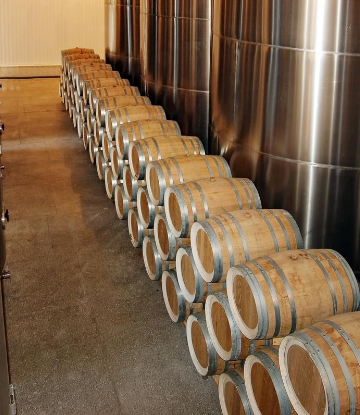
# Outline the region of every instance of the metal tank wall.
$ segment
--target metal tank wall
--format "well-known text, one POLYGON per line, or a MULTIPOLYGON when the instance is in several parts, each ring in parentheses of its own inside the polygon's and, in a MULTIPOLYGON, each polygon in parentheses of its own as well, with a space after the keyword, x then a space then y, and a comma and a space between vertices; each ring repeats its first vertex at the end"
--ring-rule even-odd
POLYGON ((115 70, 118 70, 123 78, 129 79, 133 85, 140 86, 140 0, 105 0, 105 34, 106 38, 105 49, 106 62, 111 64, 115 70))
POLYGON ((144 91, 150 98, 154 104, 162 105, 169 119, 177 120, 183 134, 198 136, 207 148, 208 136, 209 102, 211 19, 211 0, 141 0, 140 35, 140 50, 142 83, 144 91))
POLYGON ((265 208, 284 208, 294 215, 299 224, 307 247, 326 247, 335 249, 344 255, 359 277, 360 263, 360 113, 360 2, 356 0, 288 0, 284 1, 252 0, 214 0, 210 103, 211 153, 224 155, 230 162, 233 173, 239 177, 248 177, 255 181, 265 208))

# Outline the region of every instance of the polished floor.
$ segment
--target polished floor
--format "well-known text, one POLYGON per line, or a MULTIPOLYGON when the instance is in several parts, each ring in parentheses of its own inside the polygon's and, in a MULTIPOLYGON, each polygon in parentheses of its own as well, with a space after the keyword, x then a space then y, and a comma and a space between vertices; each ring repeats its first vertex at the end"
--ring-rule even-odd
POLYGON ((162 301, 161 286, 148 280, 140 251, 132 247, 125 222, 118 220, 113 204, 106 196, 104 186, 99 180, 58 96, 58 79, 35 79, 31 80, 5 80, 0 95, 0 112, 6 128, 3 138, 3 163, 5 167, 5 203, 10 212, 10 222, 7 227, 8 263, 12 278, 4 283, 12 383, 16 386, 18 415, 36 415, 191 414, 208 415, 221 413, 215 388, 211 382, 202 379, 194 369, 188 351, 184 329, 170 321, 162 301))

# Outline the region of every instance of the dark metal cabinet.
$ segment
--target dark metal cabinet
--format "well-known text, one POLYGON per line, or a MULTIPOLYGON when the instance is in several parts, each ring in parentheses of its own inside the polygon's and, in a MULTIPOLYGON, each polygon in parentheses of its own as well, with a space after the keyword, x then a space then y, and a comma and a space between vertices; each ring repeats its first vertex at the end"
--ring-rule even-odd
MULTIPOLYGON (((2 281, 5 274, 4 268, 6 259, 5 227, 5 224, 8 219, 8 213, 4 207, 3 190, 3 178, 0 170, 0 215, 1 213, 0 222, 0 415, 16 414, 16 408, 14 403, 10 401, 10 385, 6 336, 4 307, 3 300, 3 292, 2 281)), ((2 170, 1 154, 2 152, 2 134, 4 127, 0 119, 0 165, 2 170)))
POLYGON ((12 412, 10 412, 10 400, 9 391, 10 393, 9 384, 10 384, 9 377, 9 373, 7 353, 7 349, 5 329, 5 323, 4 316, 2 284, 0 284, 0 415, 7 415, 12 412))

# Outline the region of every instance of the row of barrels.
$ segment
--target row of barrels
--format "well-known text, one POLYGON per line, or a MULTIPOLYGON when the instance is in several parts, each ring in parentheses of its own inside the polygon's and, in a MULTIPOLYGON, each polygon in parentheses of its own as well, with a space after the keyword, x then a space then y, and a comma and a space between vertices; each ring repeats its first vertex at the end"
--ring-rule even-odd
POLYGON ((360 406, 360 337, 359 288, 352 270, 340 254, 331 250, 304 250, 301 234, 293 217, 284 210, 262 209, 260 197, 253 183, 249 179, 232 178, 229 166, 221 156, 206 156, 199 138, 182 136, 177 122, 167 121, 162 107, 152 106, 149 100, 115 73, 90 50, 63 51, 63 71, 60 83, 60 94, 100 178, 104 181, 107 196, 114 201, 118 217, 127 221, 132 244, 142 248, 145 266, 151 280, 161 281, 165 305, 172 321, 185 323, 189 350, 195 367, 202 376, 213 376, 218 383, 220 403, 224 414, 288 414, 357 413, 360 406))
MULTIPOLYGON (((358 377, 360 368, 357 363, 360 349, 360 333, 351 326, 360 327, 359 286, 349 265, 339 253, 328 249, 303 249, 302 237, 294 219, 287 211, 261 209, 260 198, 252 182, 245 179, 208 178, 166 188, 164 212, 167 222, 167 233, 178 239, 175 260, 175 270, 165 271, 162 276, 163 295, 170 316, 175 322, 185 321, 189 349, 195 367, 202 376, 219 375, 219 396, 224 414, 250 413, 275 414, 305 413, 315 414, 326 413, 334 403, 333 392, 343 404, 338 413, 356 413, 359 403, 360 384, 358 377), (318 340, 324 335, 318 327, 334 325, 336 321, 339 332, 336 336, 324 339, 327 346, 318 340), (323 379, 324 352, 330 360, 328 374, 332 380, 331 390, 323 379), (339 341, 338 361, 332 362, 333 342, 340 332, 345 335, 339 341), (313 331, 321 334, 316 338, 301 334, 313 331), (345 367, 347 372, 347 387, 343 389, 345 367), (314 351, 320 355, 320 360, 314 357, 314 351), (356 399, 347 400, 352 394, 356 399), (288 352, 289 345, 294 351, 288 352), (303 341, 299 346, 298 339, 303 341)), ((154 228, 157 251, 164 253, 162 246, 169 246, 169 242, 159 243, 164 231, 154 228)), ((150 257, 147 246, 143 257, 150 257)))

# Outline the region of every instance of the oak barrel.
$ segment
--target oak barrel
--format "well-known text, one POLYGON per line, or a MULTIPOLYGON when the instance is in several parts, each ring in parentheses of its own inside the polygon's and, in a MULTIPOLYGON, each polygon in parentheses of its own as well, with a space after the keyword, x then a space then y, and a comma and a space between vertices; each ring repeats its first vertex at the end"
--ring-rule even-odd
POLYGON ((204 314, 199 312, 189 316, 187 320, 186 329, 187 339, 189 351, 194 365, 199 374, 203 376, 210 376, 217 375, 240 366, 240 361, 225 361, 219 357, 211 341, 210 336, 208 331, 204 314))
POLYGON ((106 97, 101 99, 97 101, 96 106, 96 115, 97 121, 100 125, 105 126, 105 120, 106 112, 111 110, 115 110, 120 107, 127 106, 134 106, 132 112, 136 112, 135 109, 138 109, 139 113, 143 112, 143 107, 151 107, 151 102, 148 97, 133 95, 121 95, 117 96, 106 97), (141 108, 137 108, 138 105, 141 108))
POLYGON ((326 414, 330 415, 347 414, 358 415, 360 410, 360 312, 355 312, 334 316, 315 324, 284 338, 280 347, 279 357, 282 378, 289 397, 297 413, 301 415, 305 414, 318 415, 326 414))
POLYGON ((248 338, 257 339, 279 337, 283 337, 325 318, 338 314, 345 313, 358 310, 360 301, 359 287, 355 276, 346 260, 336 251, 324 249, 294 250, 275 253, 246 262, 230 269, 227 278, 227 289, 232 312, 239 328, 248 338))
POLYGON ((136 201, 137 199, 137 195, 138 189, 145 186, 146 185, 145 181, 141 180, 138 180, 132 176, 130 169, 128 165, 126 165, 123 169, 123 173, 124 191, 127 198, 132 201, 136 201))
POLYGON ((73 79, 73 70, 81 66, 85 66, 95 64, 106 64, 104 60, 102 59, 77 59, 79 60, 75 60, 68 62, 68 72, 67 74, 63 73, 63 76, 66 76, 70 78, 70 80, 73 79))
POLYGON ((116 207, 117 216, 122 220, 126 220, 128 217, 128 213, 130 209, 134 209, 138 206, 137 205, 135 201, 129 201, 124 192, 123 187, 122 185, 116 185, 114 193, 115 209, 116 207))
POLYGON ((203 310, 203 304, 189 303, 186 301, 182 294, 178 284, 176 274, 176 270, 172 270, 164 271, 162 277, 162 290, 165 306, 170 317, 173 322, 178 323, 184 322, 190 314, 196 313, 203 310))
POLYGON ((119 72, 110 70, 98 70, 100 71, 95 71, 82 74, 81 75, 79 74, 76 80, 76 87, 77 91, 81 97, 83 94, 83 90, 84 82, 90 80, 95 79, 106 78, 110 78, 121 79, 119 72))
POLYGON ((176 238, 171 232, 168 226, 165 214, 157 214, 155 218, 154 225, 154 235, 156 243, 157 248, 161 258, 164 260, 176 260, 176 253, 179 248, 191 245, 190 244, 190 238, 176 238))
POLYGON ((189 136, 158 136, 136 141, 130 143, 129 150, 129 165, 134 176, 141 179, 145 177, 146 171, 146 167, 149 162, 176 156, 195 155, 204 155, 205 153, 202 143, 197 137, 189 136))
POLYGON ((247 395, 244 378, 244 373, 242 368, 237 369, 233 369, 220 375, 218 387, 220 405, 222 410, 223 415, 254 415, 247 395))
POLYGON ((115 191, 116 186, 122 184, 122 180, 119 179, 113 176, 112 172, 110 167, 106 167, 104 181, 105 179, 105 185, 106 193, 109 199, 114 199, 115 191))
POLYGON ((122 125, 130 122, 148 120, 166 120, 166 114, 161 106, 151 105, 150 101, 145 105, 129 105, 124 107, 114 108, 106 112, 105 122, 107 133, 109 137, 115 138, 115 133, 117 125, 122 125))
POLYGON ((167 187, 198 179, 216 177, 231 177, 231 173, 229 165, 223 157, 219 156, 190 155, 188 156, 178 156, 152 162, 147 165, 146 170, 146 176, 147 186, 150 198, 155 205, 163 205, 165 191, 167 187))
POLYGON ((197 269, 193 258, 191 246, 187 246, 183 248, 179 248, 176 254, 176 266, 179 285, 186 300, 190 302, 204 302, 209 294, 223 289, 227 286, 225 282, 217 283, 208 283, 203 280, 197 269))
POLYGON ((101 78, 97 79, 94 79, 88 80, 84 82, 83 93, 83 98, 85 103, 87 104, 89 99, 89 95, 90 91, 103 87, 118 86, 128 87, 130 86, 130 82, 126 79, 114 78, 101 78))
POLYGON ((126 95, 141 96, 139 89, 137 87, 127 86, 110 86, 108 87, 103 87, 96 89, 90 90, 88 99, 91 111, 95 114, 96 109, 96 103, 100 100, 104 98, 115 96, 126 95))
POLYGON ((217 178, 207 178, 185 183, 170 187, 166 190, 165 195, 164 203, 168 221, 170 228, 175 236, 182 237, 186 237, 190 235, 190 230, 193 223, 221 213, 225 211, 231 211, 241 209, 261 209, 261 201, 257 189, 251 180, 240 178, 228 178, 219 177, 217 178))
POLYGON ((99 147, 95 145, 94 137, 91 137, 89 141, 89 149, 88 147, 89 153, 89 157, 92 164, 95 164, 96 158, 96 154, 98 153, 99 149, 99 147))
POLYGON ((86 73, 100 71, 100 70, 107 71, 112 71, 111 65, 103 63, 89 63, 88 65, 84 64, 77 66, 73 66, 69 72, 69 78, 73 84, 74 88, 75 87, 79 84, 77 84, 78 81, 78 77, 86 73))
POLYGON ((142 248, 143 250, 143 257, 146 270, 150 279, 154 281, 160 280, 164 271, 169 270, 175 268, 175 261, 164 261, 160 256, 157 249, 154 237, 152 236, 146 236, 144 239, 142 248))
MULTIPOLYGON (((96 122, 94 125, 94 137, 96 145, 101 146, 103 146, 103 143, 108 140, 107 139, 106 131, 105 131, 104 127, 99 126, 96 122)), ((108 161, 110 156, 109 151, 110 149, 108 148, 104 151, 107 153, 103 154, 108 161)))
POLYGON ((70 62, 74 61, 85 60, 89 59, 90 60, 100 60, 100 56, 98 54, 92 53, 73 53, 75 54, 71 54, 64 56, 64 73, 68 75, 69 70, 69 66, 70 62))
POLYGON ((91 137, 91 133, 89 133, 88 127, 86 122, 84 122, 83 125, 83 131, 82 135, 83 143, 85 150, 87 150, 89 145, 89 141, 91 137))
POLYGON ((103 152, 97 152, 96 157, 96 167, 98 176, 100 180, 104 180, 105 176, 105 171, 108 166, 109 168, 109 162, 106 161, 102 153, 103 152))
POLYGON ((219 355, 224 360, 242 360, 246 359, 248 355, 265 346, 271 345, 271 340, 248 340, 239 329, 232 315, 226 293, 222 290, 208 295, 205 305, 205 315, 209 334, 215 349, 219 355))
POLYGON ((116 145, 118 152, 120 158, 128 159, 128 154, 129 144, 134 141, 151 137, 162 135, 173 135, 180 136, 181 132, 179 126, 176 121, 158 120, 143 120, 141 121, 136 121, 122 125, 118 125, 116 128, 115 135, 116 145))
POLYGON ((198 270, 203 279, 208 282, 217 282, 225 280, 227 272, 234 265, 265 255, 284 250, 298 249, 304 247, 300 231, 293 217, 285 210, 254 210, 238 210, 217 215, 193 224, 191 231, 191 245, 193 250, 194 260, 198 270))
POLYGON ((250 404, 255 415, 288 415, 295 414, 285 389, 281 376, 279 364, 279 351, 277 346, 271 346, 256 352, 248 357, 245 362, 244 371, 245 384, 250 404))
POLYGON ((111 147, 109 151, 110 151, 110 161, 113 175, 118 178, 121 179, 123 178, 123 169, 126 164, 127 166, 127 160, 122 160, 118 158, 116 149, 115 147, 111 147))
POLYGON ((130 209, 128 213, 128 227, 129 233, 131 240, 132 245, 137 248, 141 247, 145 236, 148 236, 153 234, 153 230, 151 229, 145 229, 142 225, 139 219, 138 214, 135 209, 130 209))
POLYGON ((137 198, 137 202, 139 217, 142 224, 145 228, 153 228, 156 215, 159 213, 163 213, 165 207, 161 206, 156 206, 152 203, 150 199, 146 187, 142 187, 138 189, 137 198))

